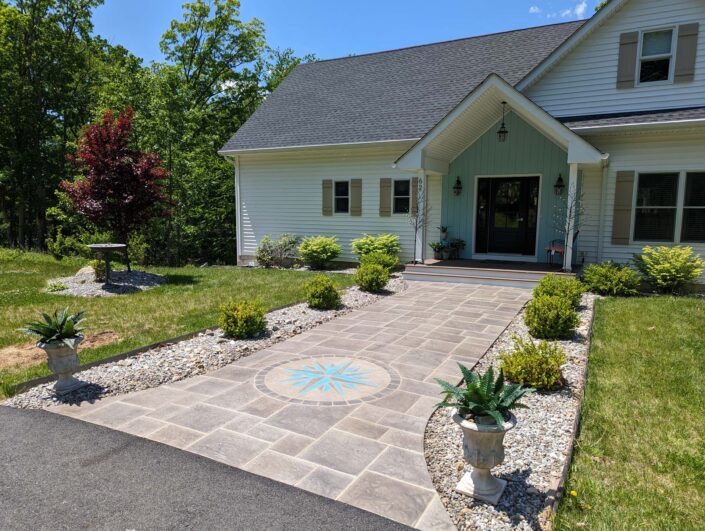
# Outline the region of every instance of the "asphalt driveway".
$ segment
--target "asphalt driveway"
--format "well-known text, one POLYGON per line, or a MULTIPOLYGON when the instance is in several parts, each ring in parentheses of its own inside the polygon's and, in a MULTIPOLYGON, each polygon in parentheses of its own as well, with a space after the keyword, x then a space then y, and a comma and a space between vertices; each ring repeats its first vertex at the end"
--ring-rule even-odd
POLYGON ((329 529, 392 530, 409 528, 377 515, 159 443, 70 418, 42 411, 24 411, 0 406, 0 527, 3 531, 34 529, 104 529, 117 530, 170 529, 325 530, 329 529))

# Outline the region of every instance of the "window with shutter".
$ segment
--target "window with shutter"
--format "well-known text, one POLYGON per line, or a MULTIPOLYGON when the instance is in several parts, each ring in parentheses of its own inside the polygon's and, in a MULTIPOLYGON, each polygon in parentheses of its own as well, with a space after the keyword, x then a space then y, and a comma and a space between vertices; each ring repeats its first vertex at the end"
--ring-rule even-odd
POLYGON ((667 81, 671 79, 674 44, 674 30, 672 28, 653 31, 649 31, 641 33, 640 59, 639 66, 639 84, 661 81, 667 81))
POLYGON ((350 192, 349 181, 335 181, 335 185, 334 189, 335 193, 334 200, 334 209, 335 213, 348 213, 350 205, 350 192))
POLYGON ((409 213, 410 209, 411 187, 411 181, 407 179, 405 180, 394 180, 393 211, 396 214, 404 214, 409 213))
POLYGON ((679 173, 650 173, 648 174, 639 174, 634 228, 634 241, 647 241, 670 242, 674 241, 677 208, 678 202, 678 189, 679 173))
POLYGON ((681 237, 681 242, 705 242, 705 172, 698 172, 696 173, 687 173, 686 178, 681 237))

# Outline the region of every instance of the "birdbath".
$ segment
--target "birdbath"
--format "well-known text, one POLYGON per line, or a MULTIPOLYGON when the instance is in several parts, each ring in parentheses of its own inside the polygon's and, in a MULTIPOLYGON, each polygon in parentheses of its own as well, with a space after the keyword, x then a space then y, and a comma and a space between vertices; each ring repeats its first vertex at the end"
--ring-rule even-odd
POLYGON ((105 264, 105 284, 111 284, 110 267, 110 259, 112 254, 117 251, 124 251, 128 245, 122 244, 107 243, 105 244, 92 244, 87 246, 98 255, 103 257, 105 264))

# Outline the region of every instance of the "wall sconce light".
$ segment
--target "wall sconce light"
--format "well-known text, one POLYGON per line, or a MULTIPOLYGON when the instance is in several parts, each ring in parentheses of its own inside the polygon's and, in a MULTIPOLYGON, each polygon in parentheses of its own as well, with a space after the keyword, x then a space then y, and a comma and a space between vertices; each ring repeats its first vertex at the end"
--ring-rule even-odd
POLYGON ((506 142, 508 135, 508 131, 505 125, 505 110, 507 102, 502 100, 502 121, 500 129, 497 132, 498 137, 498 141, 502 143, 506 142))
POLYGON ((453 191, 454 195, 458 196, 461 194, 462 190, 462 183, 459 177, 457 177, 455 183, 453 187, 453 191))
POLYGON ((559 172, 559 176, 554 186, 554 191, 556 196, 562 196, 565 185, 561 174, 559 172))

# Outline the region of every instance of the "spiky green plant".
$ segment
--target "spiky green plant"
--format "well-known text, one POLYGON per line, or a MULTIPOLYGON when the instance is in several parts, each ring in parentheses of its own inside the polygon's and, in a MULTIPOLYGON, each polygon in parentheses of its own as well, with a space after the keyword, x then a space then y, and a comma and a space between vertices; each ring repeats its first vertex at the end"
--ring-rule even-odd
POLYGON ((38 337, 41 342, 45 343, 49 343, 53 341, 60 341, 74 350, 82 337, 80 333, 84 330, 79 325, 84 319, 84 312, 82 311, 75 314, 68 314, 68 308, 61 310, 56 310, 51 316, 46 313, 42 314, 44 321, 38 321, 26 324, 20 331, 38 337))
POLYGON ((466 386, 462 388, 442 380, 436 379, 445 394, 445 399, 436 406, 439 407, 456 408, 461 416, 467 418, 490 417, 496 424, 501 426, 509 417, 509 410, 517 408, 525 408, 526 406, 518 402, 524 396, 536 390, 524 387, 520 384, 505 385, 503 372, 501 368, 498 377, 494 379, 494 371, 491 366, 483 375, 476 374, 458 362, 466 386))

